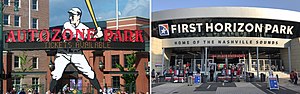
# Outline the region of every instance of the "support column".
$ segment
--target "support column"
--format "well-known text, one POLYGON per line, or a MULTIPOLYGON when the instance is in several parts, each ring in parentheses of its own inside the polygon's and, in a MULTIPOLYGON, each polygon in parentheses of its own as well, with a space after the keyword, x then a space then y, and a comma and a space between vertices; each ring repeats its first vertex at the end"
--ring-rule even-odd
POLYGON ((228 57, 226 55, 225 62, 226 68, 227 70, 229 66, 228 63, 228 57))
POLYGON ((248 53, 249 51, 248 56, 248 64, 250 65, 247 65, 248 69, 248 71, 251 71, 252 69, 252 61, 251 50, 249 48, 249 50, 248 53))
POLYGON ((165 62, 164 56, 165 52, 165 48, 162 48, 162 69, 160 74, 163 75, 164 67, 164 60, 165 62))
POLYGON ((257 64, 256 63, 257 70, 257 79, 259 79, 259 49, 260 48, 256 47, 256 52, 257 56, 256 54, 257 64))
POLYGON ((204 64, 205 69, 205 73, 207 76, 207 62, 208 64, 207 60, 208 56, 207 58, 207 52, 208 48, 206 46, 205 48, 205 64, 204 62, 205 66, 204 64))
POLYGON ((193 68, 194 70, 192 71, 196 71, 196 58, 195 60, 196 57, 194 53, 194 58, 192 62, 193 62, 193 68))
POLYGON ((291 61, 291 47, 288 47, 288 58, 289 70, 289 74, 292 70, 291 61))

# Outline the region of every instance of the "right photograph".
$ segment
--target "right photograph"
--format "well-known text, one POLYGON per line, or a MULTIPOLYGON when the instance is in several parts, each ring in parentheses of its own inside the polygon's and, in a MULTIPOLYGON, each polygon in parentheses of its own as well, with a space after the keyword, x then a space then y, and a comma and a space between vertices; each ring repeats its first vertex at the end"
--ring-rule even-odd
POLYGON ((182 1, 164 0, 152 0, 151 33, 151 93, 154 94, 248 94, 300 94, 300 83, 298 80, 300 76, 300 7, 299 8, 300 1, 287 1, 281 0, 275 1, 267 0, 263 1, 257 0, 248 0, 242 1, 238 0, 220 1, 214 0, 210 1, 200 0, 186 0, 182 1))

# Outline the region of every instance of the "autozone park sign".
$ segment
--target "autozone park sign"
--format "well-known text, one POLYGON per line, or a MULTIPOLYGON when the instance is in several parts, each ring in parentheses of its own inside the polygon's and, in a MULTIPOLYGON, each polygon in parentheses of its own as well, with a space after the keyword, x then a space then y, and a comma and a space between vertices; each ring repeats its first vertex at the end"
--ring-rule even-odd
POLYGON ((113 30, 105 29, 103 32, 103 37, 99 38, 93 38, 93 34, 97 33, 96 32, 95 29, 80 30, 76 29, 76 31, 72 31, 69 29, 64 29, 63 34, 61 29, 54 29, 50 30, 46 29, 40 30, 32 29, 28 29, 30 30, 11 30, 4 35, 5 39, 4 50, 35 50, 58 49, 64 49, 69 48, 76 49, 91 50, 95 49, 120 50, 144 50, 145 46, 144 41, 144 31, 140 30, 113 30))

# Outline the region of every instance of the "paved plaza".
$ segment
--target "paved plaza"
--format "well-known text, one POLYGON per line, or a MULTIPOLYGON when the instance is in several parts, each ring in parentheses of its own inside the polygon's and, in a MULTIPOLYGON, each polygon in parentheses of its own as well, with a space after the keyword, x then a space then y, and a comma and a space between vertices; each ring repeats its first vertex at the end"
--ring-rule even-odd
POLYGON ((162 83, 155 85, 152 86, 152 94, 300 94, 300 86, 298 85, 294 85, 288 82, 281 80, 282 81, 281 83, 286 83, 281 85, 280 84, 279 90, 270 90, 268 87, 268 83, 266 82, 234 82, 230 83, 218 82, 212 82, 197 84, 192 85, 194 86, 188 86, 187 83, 162 83))

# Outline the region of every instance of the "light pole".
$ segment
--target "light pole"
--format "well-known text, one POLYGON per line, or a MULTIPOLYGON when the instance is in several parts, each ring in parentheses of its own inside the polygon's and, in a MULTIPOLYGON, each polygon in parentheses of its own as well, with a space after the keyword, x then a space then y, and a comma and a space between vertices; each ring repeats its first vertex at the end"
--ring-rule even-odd
MULTIPOLYGON (((2 77, 3 73, 3 47, 4 49, 3 44, 3 36, 2 38, 3 34, 3 3, 1 0, 0 5, 0 12, 1 10, 0 17, 0 24, 1 22, 0 31, 0 48, 1 46, 0 51, 0 61, 1 59, 0 68, 0 74, 2 77)), ((0 94, 3 94, 3 79, 0 79, 0 86, 1 86, 0 90, 0 94)))

